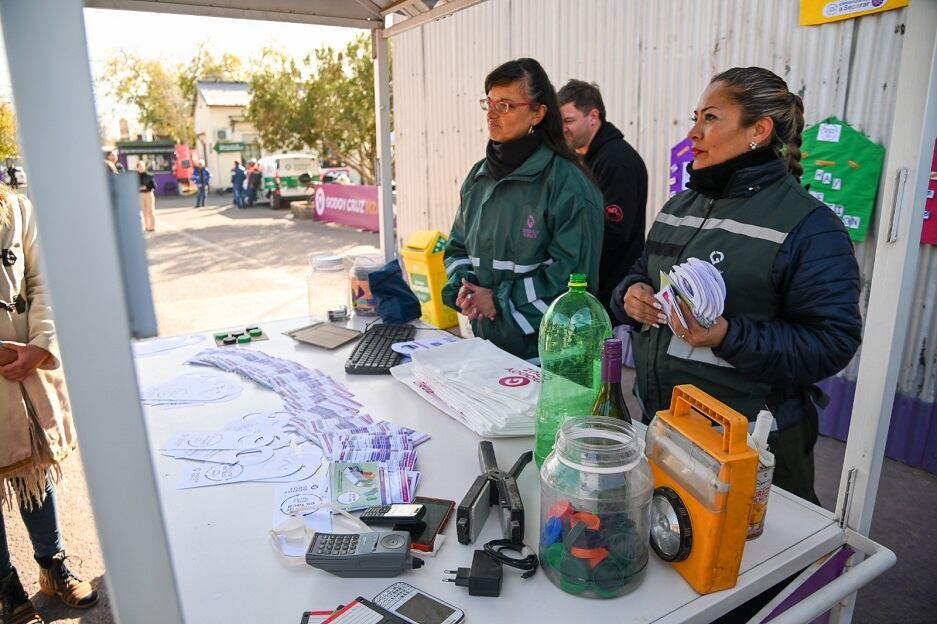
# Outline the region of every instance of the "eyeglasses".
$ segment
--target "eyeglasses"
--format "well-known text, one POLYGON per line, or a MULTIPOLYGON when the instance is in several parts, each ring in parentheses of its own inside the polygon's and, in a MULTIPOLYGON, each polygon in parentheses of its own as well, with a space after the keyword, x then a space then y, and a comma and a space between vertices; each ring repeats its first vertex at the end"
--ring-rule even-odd
POLYGON ((479 103, 482 110, 487 112, 493 108, 496 112, 503 114, 507 113, 514 108, 520 106, 530 106, 532 109, 541 105, 536 102, 513 102, 506 100, 502 100, 495 102, 488 97, 479 99, 479 103))

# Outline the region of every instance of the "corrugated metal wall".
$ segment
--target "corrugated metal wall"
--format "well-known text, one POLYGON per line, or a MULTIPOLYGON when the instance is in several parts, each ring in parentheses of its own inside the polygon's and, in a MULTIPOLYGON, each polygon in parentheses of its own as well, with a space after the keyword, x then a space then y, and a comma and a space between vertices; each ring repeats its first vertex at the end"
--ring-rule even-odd
MULTIPOLYGON (((393 44, 398 227, 402 237, 414 230, 429 227, 447 231, 458 202, 458 189, 471 164, 483 157, 486 138, 484 114, 477 108, 486 73, 505 60, 529 55, 540 60, 558 89, 569 77, 598 82, 603 92, 609 118, 644 157, 650 174, 648 224, 666 199, 670 148, 685 136, 692 109, 711 76, 733 65, 760 65, 774 70, 804 99, 807 125, 830 115, 838 116, 885 146, 889 140, 905 15, 905 9, 814 27, 798 26, 798 0, 640 0, 490 0, 471 9, 396 37, 393 44)), ((927 245, 922 251, 915 307, 899 390, 933 402, 937 388, 937 324, 934 311, 937 300, 937 254, 927 245)), ((879 210, 867 242, 856 246, 866 282, 862 305, 868 296, 879 210)), ((857 368, 855 361, 843 374, 854 379, 857 368)))

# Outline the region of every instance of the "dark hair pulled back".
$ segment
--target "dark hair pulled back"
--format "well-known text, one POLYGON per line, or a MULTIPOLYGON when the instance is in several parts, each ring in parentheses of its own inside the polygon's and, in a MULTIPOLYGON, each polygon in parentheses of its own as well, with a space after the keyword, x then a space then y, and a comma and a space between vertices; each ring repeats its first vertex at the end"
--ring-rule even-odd
POLYGON ((770 117, 775 123, 770 145, 786 160, 789 172, 799 180, 803 172, 803 168, 800 163, 801 157, 802 133, 804 126, 804 105, 800 96, 790 91, 786 82, 771 71, 760 67, 735 67, 727 70, 713 77, 710 84, 720 82, 729 87, 732 99, 743 109, 741 123, 745 126, 752 126, 759 118, 770 117))
POLYGON ((587 179, 594 182, 591 172, 586 169, 578 155, 569 148, 563 134, 561 117, 555 89, 542 66, 537 60, 530 58, 521 58, 503 63, 488 74, 485 80, 485 92, 489 93, 493 86, 502 86, 519 82, 529 100, 545 106, 548 112, 534 130, 541 133, 544 142, 552 151, 575 164, 579 170, 583 172, 587 179))

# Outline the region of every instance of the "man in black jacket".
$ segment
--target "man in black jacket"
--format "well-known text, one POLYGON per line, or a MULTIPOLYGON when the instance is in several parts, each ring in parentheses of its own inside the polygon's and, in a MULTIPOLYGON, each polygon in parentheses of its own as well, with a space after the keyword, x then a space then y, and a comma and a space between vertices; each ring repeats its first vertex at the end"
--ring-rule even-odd
POLYGON ((647 199, 648 176, 644 161, 634 148, 624 140, 622 133, 606 119, 606 110, 597 85, 578 80, 571 80, 559 91, 558 96, 566 140, 572 149, 581 155, 597 181, 604 197, 605 227, 599 275, 599 298, 613 319, 610 304, 612 291, 625 276, 643 251, 645 234, 645 211, 647 199))

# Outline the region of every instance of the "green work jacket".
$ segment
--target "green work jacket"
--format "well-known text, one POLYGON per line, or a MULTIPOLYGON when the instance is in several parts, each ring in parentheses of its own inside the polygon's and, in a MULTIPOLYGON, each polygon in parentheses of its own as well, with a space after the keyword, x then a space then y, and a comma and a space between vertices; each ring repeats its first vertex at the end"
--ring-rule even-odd
POLYGON ((589 278, 589 290, 596 293, 604 224, 602 193, 573 163, 541 145, 519 168, 499 181, 493 178, 484 159, 474 165, 461 187, 460 202, 444 255, 448 281, 442 291, 443 302, 458 310, 455 302, 463 278, 493 291, 497 314, 494 320, 481 319, 471 322, 475 335, 489 340, 499 347, 524 359, 537 357, 537 335, 543 314, 554 299, 567 290, 568 277, 573 273, 586 273, 589 278))

